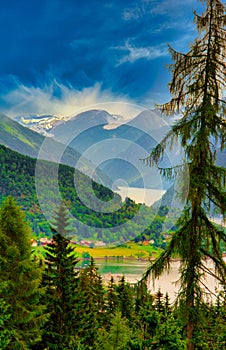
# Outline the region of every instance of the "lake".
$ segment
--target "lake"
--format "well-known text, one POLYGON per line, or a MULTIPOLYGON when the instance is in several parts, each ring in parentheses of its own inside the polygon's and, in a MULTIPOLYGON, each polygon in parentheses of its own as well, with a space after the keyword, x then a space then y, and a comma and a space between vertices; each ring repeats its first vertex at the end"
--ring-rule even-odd
MULTIPOLYGON (((109 280, 112 274, 116 282, 125 274, 126 281, 131 283, 135 283, 140 280, 143 274, 146 270, 149 264, 149 261, 143 261, 132 259, 115 259, 111 258, 106 260, 104 259, 95 259, 95 262, 102 276, 105 283, 109 280)), ((169 274, 166 272, 158 279, 155 282, 154 287, 152 281, 149 282, 149 288, 151 293, 155 294, 160 287, 162 293, 168 293, 172 303, 174 301, 178 292, 178 286, 176 283, 179 278, 179 269, 180 261, 173 261, 171 265, 171 270, 169 274)), ((208 275, 204 282, 212 292, 215 292, 215 288, 219 290, 220 287, 217 281, 212 277, 208 275)), ((214 271, 213 267, 208 260, 205 265, 212 271, 214 271)), ((212 297, 213 301, 216 298, 212 297)))

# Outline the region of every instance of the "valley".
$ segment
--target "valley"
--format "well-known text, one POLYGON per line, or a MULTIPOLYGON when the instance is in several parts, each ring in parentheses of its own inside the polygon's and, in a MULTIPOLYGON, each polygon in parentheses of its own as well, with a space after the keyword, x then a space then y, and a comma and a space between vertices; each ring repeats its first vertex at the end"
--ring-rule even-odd
POLYGON ((154 239, 155 245, 161 247, 164 243, 164 238, 161 232, 165 220, 170 222, 171 218, 166 219, 165 214, 158 213, 158 209, 153 209, 145 205, 137 204, 127 197, 123 202, 121 197, 102 185, 92 181, 85 175, 79 171, 62 164, 58 167, 56 163, 40 160, 37 174, 37 163, 35 159, 17 153, 3 146, 0 146, 0 160, 1 164, 0 173, 1 178, 0 183, 1 192, 0 199, 1 203, 7 195, 12 195, 26 212, 27 218, 31 224, 34 234, 40 237, 51 236, 50 223, 54 213, 62 198, 67 204, 71 218, 71 225, 73 229, 71 236, 74 240, 79 241, 83 239, 94 241, 101 240, 108 244, 121 244, 140 236, 140 239, 154 239), (104 209, 107 204, 108 210, 104 209))

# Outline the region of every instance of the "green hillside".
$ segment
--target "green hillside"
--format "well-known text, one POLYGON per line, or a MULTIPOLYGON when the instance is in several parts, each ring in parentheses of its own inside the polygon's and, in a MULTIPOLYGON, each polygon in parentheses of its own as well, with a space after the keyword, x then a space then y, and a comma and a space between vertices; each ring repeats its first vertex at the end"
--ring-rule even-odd
MULTIPOLYGON (((65 165, 60 164, 58 176, 60 196, 67 201, 67 205, 74 219, 72 223, 74 239, 79 240, 83 239, 102 240, 107 243, 115 242, 120 243, 139 237, 144 230, 146 235, 143 239, 148 238, 156 238, 156 244, 161 245, 162 241, 161 228, 162 216, 156 216, 161 224, 156 226, 157 230, 151 230, 151 236, 148 236, 148 232, 147 228, 154 223, 156 225, 156 217, 154 221, 155 212, 152 209, 143 205, 136 204, 131 200, 127 198, 123 204, 119 195, 114 195, 112 191, 96 182, 92 182, 92 189, 90 189, 90 178, 77 170, 65 165), (111 203, 111 212, 106 213, 88 208, 81 200, 78 196, 75 189, 74 182, 76 183, 76 188, 86 198, 90 198, 93 190, 98 198, 106 203, 114 197, 111 203), (137 218, 135 214, 139 214, 137 218), (124 227, 120 225, 126 224, 124 227)), ((1 145, 0 150, 0 202, 8 195, 12 195, 27 213, 27 217, 31 223, 33 230, 37 235, 42 236, 50 235, 50 230, 48 222, 42 213, 36 193, 35 180, 35 175, 36 159, 25 156, 11 150, 1 145)), ((56 170, 56 163, 52 163, 47 161, 40 161, 39 165, 40 175, 39 182, 43 187, 43 192, 40 194, 44 196, 47 216, 50 208, 57 204, 58 198, 53 189, 54 185, 53 175, 56 170)), ((52 219, 49 215, 48 219, 52 219)))
POLYGON ((15 121, 3 115, 0 115, 0 143, 16 151, 20 151, 20 153, 32 156, 37 157, 40 147, 44 139, 42 135, 34 132, 29 129, 24 127, 15 121))
MULTIPOLYGON (((4 145, 12 150, 37 159, 40 155, 40 149, 42 150, 41 154, 41 158, 49 161, 58 162, 74 167, 79 159, 79 166, 80 170, 86 173, 92 173, 93 166, 91 162, 83 157, 81 158, 81 154, 73 148, 66 146, 61 143, 56 141, 50 137, 46 137, 23 126, 14 120, 3 115, 0 115, 0 144, 4 145)), ((108 178, 104 172, 99 169, 97 169, 93 175, 93 177, 98 183, 103 183, 107 186, 111 187, 112 181, 108 178)))

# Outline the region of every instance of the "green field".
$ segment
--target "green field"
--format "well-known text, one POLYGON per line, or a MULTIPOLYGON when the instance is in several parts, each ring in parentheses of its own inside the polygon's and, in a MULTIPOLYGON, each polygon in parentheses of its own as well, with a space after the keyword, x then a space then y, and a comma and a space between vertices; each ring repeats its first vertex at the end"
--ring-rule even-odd
MULTIPOLYGON (((76 255, 80 258, 90 255, 94 258, 116 257, 127 258, 141 258, 145 259, 154 258, 159 254, 161 250, 151 245, 146 246, 138 243, 129 242, 129 243, 120 246, 112 247, 96 247, 92 248, 84 246, 76 245, 74 246, 75 248, 76 255)), ((42 254, 44 253, 44 247, 34 247, 34 252, 36 253, 38 252, 42 254)))

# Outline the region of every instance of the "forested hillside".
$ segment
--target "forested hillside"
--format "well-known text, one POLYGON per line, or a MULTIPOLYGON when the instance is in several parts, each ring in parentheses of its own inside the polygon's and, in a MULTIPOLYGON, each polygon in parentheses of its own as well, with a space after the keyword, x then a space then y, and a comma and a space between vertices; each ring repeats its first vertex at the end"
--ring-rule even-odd
MULTIPOLYGON (((93 169, 93 164, 83 156, 81 160, 81 154, 77 150, 56 141, 52 138, 38 133, 23 126, 16 121, 4 115, 0 115, 0 144, 5 146, 24 155, 36 158, 40 157, 42 159, 60 163, 75 167, 79 159, 79 169, 82 171, 87 173, 93 169)), ((94 180, 107 186, 111 186, 111 180, 99 169, 95 169, 93 176, 94 180)))
MULTIPOLYGON (((53 237, 51 243, 44 247, 45 260, 33 255, 30 239, 31 228, 24 220, 24 214, 11 197, 7 197, 0 207, 0 350, 7 350, 92 350, 171 350, 186 350, 184 315, 178 304, 172 305, 167 294, 163 295, 160 290, 155 295, 151 295, 144 280, 132 285, 127 283, 124 276, 116 283, 112 277, 108 284, 104 284, 92 257, 88 266, 81 270, 77 269, 78 260, 76 254, 76 250, 65 237, 65 233, 70 231, 70 222, 66 209, 63 204, 57 210, 52 227, 53 237)), ((225 346, 225 301, 223 293, 219 293, 214 304, 209 303, 202 306, 203 315, 202 326, 196 330, 195 341, 198 349, 224 350, 225 346)))
MULTIPOLYGON (((72 215, 76 220, 72 223, 73 229, 72 236, 76 239, 84 239, 102 240, 107 243, 113 242, 121 243, 138 237, 138 240, 150 239, 154 239, 156 246, 162 246, 163 242, 162 227, 165 217, 161 211, 158 216, 154 210, 144 205, 137 204, 131 200, 127 198, 123 204, 119 195, 114 195, 113 201, 113 192, 109 189, 95 182, 92 182, 92 187, 97 197, 102 201, 107 202, 111 199, 111 212, 107 213, 98 212, 91 209, 82 203, 75 190, 74 181, 76 181, 76 187, 88 198, 92 195, 90 187, 90 179, 80 171, 64 165, 59 165, 59 188, 62 199, 66 201, 72 215), (135 218, 139 211, 138 219, 135 218), (86 224, 85 229, 83 224, 86 224)), ((25 211, 33 230, 37 235, 45 236, 51 234, 48 222, 42 213, 36 193, 35 180, 35 175, 36 159, 24 156, 3 146, 0 146, 0 198, 1 202, 7 195, 12 195, 22 207, 25 211)), ((45 196, 51 201, 57 203, 57 198, 52 198, 56 195, 52 190, 52 181, 49 176, 49 172, 54 172, 56 164, 45 161, 41 161, 42 173, 41 180, 45 189, 45 196), (48 170, 48 179, 46 175, 48 170)))

